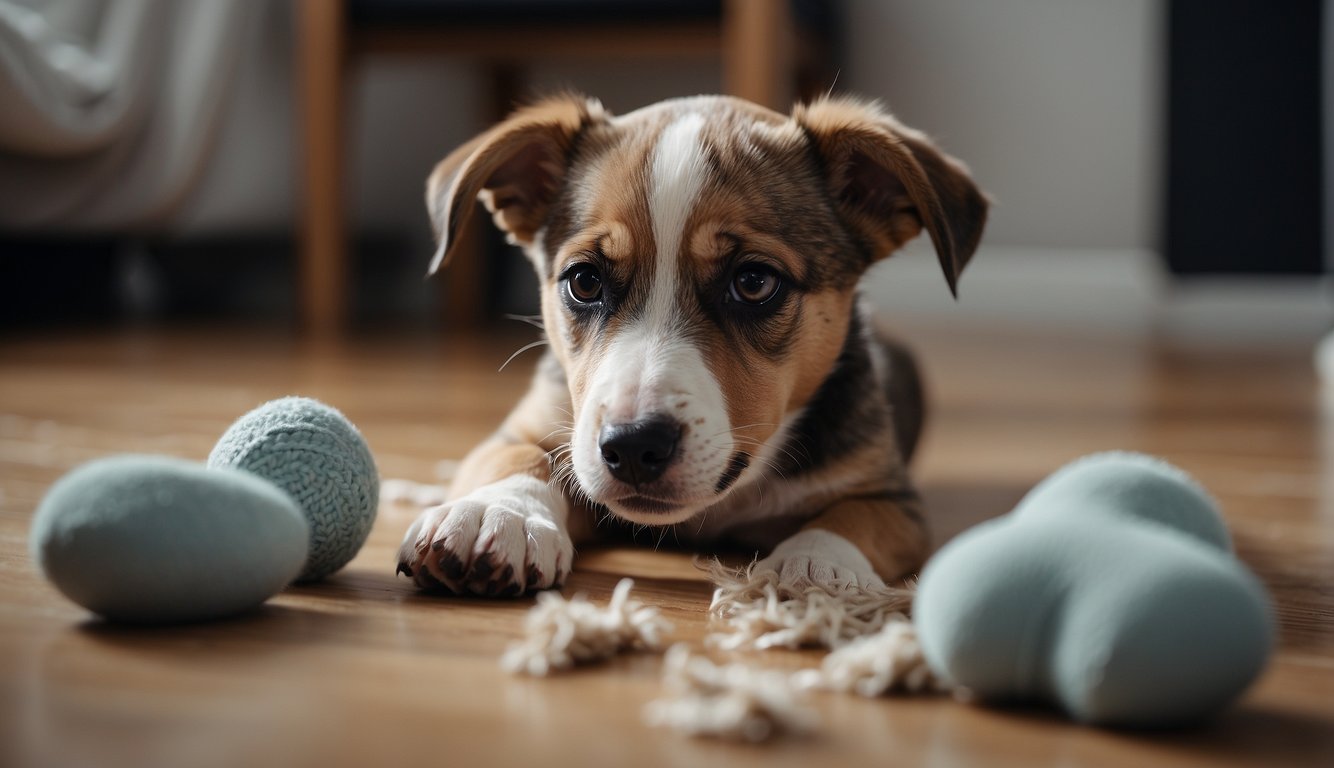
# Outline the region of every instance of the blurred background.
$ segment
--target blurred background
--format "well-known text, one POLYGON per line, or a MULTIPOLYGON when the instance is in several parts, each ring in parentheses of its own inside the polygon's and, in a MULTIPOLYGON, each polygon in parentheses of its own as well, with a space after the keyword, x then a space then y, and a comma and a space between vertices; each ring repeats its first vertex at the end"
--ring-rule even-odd
POLYGON ((1334 126, 1326 117, 1334 63, 1326 42, 1334 17, 1321 0, 645 0, 0 0, 0 331, 128 324, 235 324, 330 335, 379 329, 475 328, 536 306, 532 281, 519 257, 477 232, 474 259, 457 261, 439 280, 422 279, 432 248, 421 191, 434 162, 525 99, 562 87, 586 91, 620 113, 672 96, 729 91, 778 108, 829 89, 879 99, 966 162, 997 202, 989 228, 954 303, 922 243, 873 270, 866 290, 881 308, 951 323, 995 322, 1318 338, 1331 325, 1326 273, 1334 153, 1324 152, 1334 126))

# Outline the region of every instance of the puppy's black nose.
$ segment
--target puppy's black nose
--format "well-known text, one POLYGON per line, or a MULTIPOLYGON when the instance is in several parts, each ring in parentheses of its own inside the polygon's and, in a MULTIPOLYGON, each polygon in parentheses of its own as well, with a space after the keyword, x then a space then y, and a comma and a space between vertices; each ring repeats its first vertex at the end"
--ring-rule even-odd
POLYGON ((662 417, 651 417, 634 423, 606 425, 602 430, 599 444, 604 462, 613 476, 622 481, 634 485, 652 482, 660 477, 671 463, 681 431, 680 425, 671 419, 662 417))

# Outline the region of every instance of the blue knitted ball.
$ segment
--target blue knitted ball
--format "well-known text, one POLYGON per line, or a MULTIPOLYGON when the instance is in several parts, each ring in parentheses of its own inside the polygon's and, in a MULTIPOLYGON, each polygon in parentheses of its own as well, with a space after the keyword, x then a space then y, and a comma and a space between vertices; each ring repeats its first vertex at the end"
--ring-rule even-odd
POLYGON ((208 457, 208 466, 237 468, 266 479, 291 495, 310 522, 309 556, 297 581, 311 581, 323 578, 347 564, 366 541, 374 521, 378 504, 379 478, 370 450, 357 429, 338 410, 310 398, 289 397, 267 402, 238 419, 224 434, 208 457))

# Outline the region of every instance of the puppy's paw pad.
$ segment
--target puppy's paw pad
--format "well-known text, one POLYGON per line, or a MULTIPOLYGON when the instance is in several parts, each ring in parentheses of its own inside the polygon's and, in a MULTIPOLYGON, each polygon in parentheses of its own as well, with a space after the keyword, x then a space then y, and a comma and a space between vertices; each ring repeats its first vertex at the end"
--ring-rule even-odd
POLYGON ((804 587, 814 585, 841 588, 863 586, 856 572, 835 562, 803 556, 794 556, 786 559, 773 570, 777 573, 782 584, 792 587, 804 587))
POLYGON ((799 533, 781 543, 770 555, 757 563, 754 569, 758 572, 771 572, 777 575, 781 584, 799 590, 813 585, 838 589, 862 588, 867 589, 881 588, 885 586, 864 555, 845 539, 835 534, 819 530, 807 530, 799 533))
POLYGON ((517 476, 480 488, 460 499, 424 511, 408 532, 400 548, 398 572, 408 574, 420 588, 491 597, 516 596, 530 590, 544 589, 559 585, 572 560, 573 546, 563 524, 566 513, 564 498, 533 477, 517 476))

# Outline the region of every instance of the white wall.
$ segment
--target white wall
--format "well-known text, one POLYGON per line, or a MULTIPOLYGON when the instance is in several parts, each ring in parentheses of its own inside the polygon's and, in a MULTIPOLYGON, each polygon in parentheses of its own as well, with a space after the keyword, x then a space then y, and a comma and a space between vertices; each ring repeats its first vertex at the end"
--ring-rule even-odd
POLYGON ((1159 0, 852 0, 847 7, 847 52, 841 87, 883 99, 904 122, 931 133, 950 151, 966 161, 997 202, 987 238, 989 244, 1103 248, 1142 248, 1156 245, 1163 67, 1160 43, 1165 8, 1159 0))

